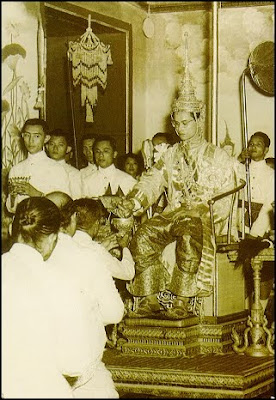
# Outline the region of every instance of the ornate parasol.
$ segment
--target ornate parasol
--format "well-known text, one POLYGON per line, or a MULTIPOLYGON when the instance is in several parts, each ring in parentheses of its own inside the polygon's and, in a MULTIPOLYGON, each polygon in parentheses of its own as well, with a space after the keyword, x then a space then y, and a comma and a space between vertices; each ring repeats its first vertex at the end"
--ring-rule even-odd
MULTIPOLYGON (((248 65, 241 75, 240 82, 240 86, 242 113, 243 144, 247 149, 248 145, 248 132, 247 109, 247 103, 245 79, 246 75, 249 75, 253 81, 257 89, 259 89, 262 93, 270 96, 274 96, 274 42, 268 41, 259 44, 250 54, 248 60, 248 65)), ((246 158, 245 164, 246 170, 247 193, 248 203, 249 226, 251 229, 252 223, 251 198, 250 172, 249 165, 249 158, 246 158)))
POLYGON ((91 17, 89 14, 88 21, 88 27, 85 32, 77 42, 69 41, 68 58, 72 63, 72 75, 73 85, 81 84, 81 105, 86 107, 86 122, 93 122, 93 108, 97 102, 97 88, 99 84, 105 90, 107 83, 107 65, 113 64, 111 56, 110 45, 104 45, 92 31, 91 26, 91 17))

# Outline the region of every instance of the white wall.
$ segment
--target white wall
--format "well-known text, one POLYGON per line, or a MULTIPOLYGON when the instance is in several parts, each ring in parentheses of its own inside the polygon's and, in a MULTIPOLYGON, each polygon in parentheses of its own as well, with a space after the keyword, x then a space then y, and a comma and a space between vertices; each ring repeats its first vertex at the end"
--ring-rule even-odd
MULTIPOLYGON (((207 103, 207 108, 211 106, 209 99, 211 83, 211 11, 194 11, 152 14, 151 16, 155 26, 154 38, 146 38, 142 29, 147 13, 131 2, 92 2, 67 2, 132 24, 133 41, 133 150, 138 152, 144 139, 150 138, 157 132, 172 129, 168 120, 171 110, 171 105, 179 85, 182 75, 184 32, 189 32, 189 45, 190 67, 197 97, 207 103)), ((219 18, 219 106, 218 110, 219 132, 219 142, 224 141, 226 130, 225 121, 232 140, 235 144, 236 155, 240 152, 242 143, 241 110, 239 90, 239 79, 246 66, 250 52, 261 42, 267 40, 274 40, 274 6, 225 8, 218 10, 219 18)), ((12 24, 16 26, 13 39, 26 49, 26 58, 19 58, 17 66, 17 74, 22 75, 21 82, 25 81, 31 92, 27 100, 30 116, 37 116, 38 112, 32 108, 35 102, 37 85, 36 20, 37 2, 2 2, 2 48, 10 42, 10 32, 12 24)), ((247 87, 249 135, 258 130, 262 130, 270 136, 272 143, 268 156, 274 156, 274 98, 259 94, 248 79, 247 87)), ((2 91, 11 80, 11 71, 6 64, 2 62, 2 91)), ((9 102, 9 95, 1 97, 9 102)))
MULTIPOLYGON (((147 106, 146 121, 146 136, 151 137, 157 131, 166 130, 166 117, 170 112, 172 101, 181 78, 183 54, 184 32, 189 32, 189 46, 190 68, 197 97, 207 103, 207 111, 209 108, 209 123, 211 105, 209 99, 211 87, 211 81, 212 55, 211 50, 212 34, 211 30, 212 16, 211 12, 201 11, 187 11, 174 13, 156 14, 152 16, 155 26, 155 34, 152 39, 148 39, 147 60, 147 79, 146 102, 147 106)), ((219 143, 223 142, 226 134, 226 124, 230 136, 235 145, 235 155, 238 155, 242 147, 241 109, 239 87, 239 80, 247 64, 250 53, 260 43, 266 41, 274 41, 274 6, 270 6, 226 8, 218 9, 219 39, 218 56, 219 60, 218 81, 218 139, 219 143)), ((260 94, 254 87, 249 78, 246 78, 246 86, 249 136, 258 130, 266 132, 271 139, 271 146, 268 156, 274 156, 274 97, 260 94)))
MULTIPOLYGON (((224 120, 226 121, 229 131, 231 137, 236 144, 236 153, 239 154, 242 146, 241 108, 239 94, 239 79, 247 66, 250 53, 261 43, 267 41, 274 41, 274 6, 262 6, 256 7, 225 9, 220 10, 219 29, 220 38, 219 47, 219 56, 220 60, 219 71, 219 114, 221 130, 220 137, 223 138, 223 132, 224 120)), ((247 77, 245 79, 247 104, 248 128, 249 137, 256 131, 260 130, 268 134, 271 140, 270 150, 268 156, 274 156, 274 97, 263 95, 257 91, 252 83, 251 78, 247 77)))

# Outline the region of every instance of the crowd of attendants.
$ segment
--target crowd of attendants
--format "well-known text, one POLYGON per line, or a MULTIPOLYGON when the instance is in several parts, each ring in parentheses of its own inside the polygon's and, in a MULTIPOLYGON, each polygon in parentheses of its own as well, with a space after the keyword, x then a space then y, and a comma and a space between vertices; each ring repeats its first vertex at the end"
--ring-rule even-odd
MULTIPOLYGON (((44 144, 44 149, 48 157, 63 165, 69 177, 70 183, 70 196, 74 199, 87 197, 86 193, 83 197, 83 183, 90 174, 96 171, 96 167, 93 146, 96 139, 98 140, 102 136, 93 134, 84 134, 81 138, 78 153, 79 163, 79 170, 75 168, 76 160, 72 136, 66 131, 62 129, 53 129, 49 134, 49 140, 44 144)), ((157 132, 153 137, 142 142, 141 148, 137 153, 131 152, 117 155, 116 143, 114 138, 104 135, 103 139, 111 140, 113 148, 112 162, 116 168, 128 174, 138 181, 142 173, 156 162, 160 156, 167 148, 175 143, 177 139, 173 134, 166 132, 157 132)), ((2 253, 8 250, 11 244, 11 239, 8 228, 11 221, 12 215, 6 207, 6 201, 8 194, 8 176, 2 176, 2 253)), ((274 169, 274 157, 267 157, 265 160, 267 164, 274 169)))
MULTIPOLYGON (((2 181, 2 272, 3 291, 2 324, 5 328, 3 332, 3 397, 93 398, 119 398, 111 376, 101 359, 107 340, 105 329, 107 325, 118 323, 123 317, 126 309, 115 281, 131 281, 135 276, 134 260, 128 248, 129 237, 120 236, 113 225, 105 223, 112 218, 99 199, 106 195, 128 196, 145 171, 155 164, 173 143, 169 133, 159 132, 150 139, 143 141, 140 152, 118 155, 115 138, 104 135, 84 135, 81 140, 81 148, 84 164, 78 169, 72 165, 74 159, 72 137, 61 128, 49 132, 46 122, 37 118, 26 121, 22 131, 22 136, 28 157, 12 167, 6 180, 2 181), (117 248, 122 250, 120 254, 111 252, 117 248)), ((162 212, 166 202, 166 196, 159 196, 155 212, 162 212)), ((250 142, 264 141, 267 137, 259 134, 250 142)), ((267 158, 266 163, 274 169, 274 158, 267 158)), ((264 142, 262 155, 266 155, 269 145, 264 142)))

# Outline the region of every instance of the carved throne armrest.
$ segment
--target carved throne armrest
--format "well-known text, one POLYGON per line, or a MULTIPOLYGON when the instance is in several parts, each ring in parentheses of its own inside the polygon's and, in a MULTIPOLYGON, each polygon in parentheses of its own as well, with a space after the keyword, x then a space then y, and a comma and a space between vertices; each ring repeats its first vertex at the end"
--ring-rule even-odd
MULTIPOLYGON (((216 246, 216 250, 221 252, 233 250, 238 249, 239 245, 237 242, 233 242, 231 233, 232 229, 233 216, 234 212, 238 210, 234 207, 235 203, 238 193, 242 193, 246 184, 246 180, 240 179, 240 184, 235 188, 215 196, 208 201, 209 209, 210 213, 211 225, 212 234, 215 240, 216 246), (231 201, 229 214, 228 219, 227 233, 226 242, 220 237, 216 234, 215 222, 214 217, 214 205, 218 200, 230 196, 231 196, 231 201)), ((243 194, 241 200, 242 227, 242 238, 244 238, 244 213, 245 209, 244 196, 243 194)))

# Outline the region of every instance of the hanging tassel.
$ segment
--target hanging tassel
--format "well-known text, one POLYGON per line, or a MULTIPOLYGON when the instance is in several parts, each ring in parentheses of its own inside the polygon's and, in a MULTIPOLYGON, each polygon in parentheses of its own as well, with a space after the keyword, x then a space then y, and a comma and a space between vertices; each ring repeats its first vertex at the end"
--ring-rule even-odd
POLYGON ((86 122, 94 122, 92 108, 88 102, 86 104, 86 122))

